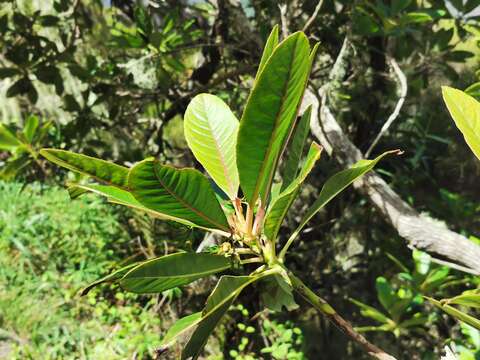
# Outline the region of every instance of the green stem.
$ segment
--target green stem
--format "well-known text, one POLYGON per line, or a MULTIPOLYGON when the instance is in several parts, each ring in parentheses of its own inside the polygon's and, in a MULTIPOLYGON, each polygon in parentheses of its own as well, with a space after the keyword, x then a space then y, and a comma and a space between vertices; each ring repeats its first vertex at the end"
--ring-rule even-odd
POLYGON ((317 310, 321 313, 340 330, 358 344, 372 357, 381 360, 396 360, 394 357, 388 354, 370 342, 363 336, 354 330, 353 326, 339 315, 326 301, 317 295, 310 289, 297 277, 293 273, 289 272, 289 277, 292 283, 293 289, 317 310))
POLYGON ((250 248, 235 248, 235 252, 240 255, 258 255, 258 253, 254 251, 250 248))
POLYGON ((289 248, 299 233, 299 231, 295 231, 289 238, 284 246, 281 250, 278 257, 280 261, 284 262, 283 261, 289 248))
POLYGON ((255 258, 250 258, 242 260, 240 260, 240 264, 245 265, 243 264, 258 263, 263 263, 263 259, 259 257, 253 257, 255 258))

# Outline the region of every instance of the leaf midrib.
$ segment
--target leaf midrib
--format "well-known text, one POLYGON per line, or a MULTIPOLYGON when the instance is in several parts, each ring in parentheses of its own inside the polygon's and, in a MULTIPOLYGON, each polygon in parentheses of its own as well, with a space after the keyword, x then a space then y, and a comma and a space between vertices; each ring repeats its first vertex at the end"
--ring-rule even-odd
MULTIPOLYGON (((155 276, 129 276, 128 278, 128 272, 122 280, 141 279, 156 279, 173 278, 171 277, 180 278, 186 278, 200 276, 211 274, 212 272, 216 272, 224 270, 230 268, 230 266, 225 266, 217 268, 216 268, 209 271, 206 271, 193 274, 182 274, 155 276)), ((132 273, 134 270, 136 269, 132 269, 132 273)))
MULTIPOLYGON (((164 220, 168 220, 183 223, 188 226, 198 226, 201 228, 205 228, 198 225, 188 220, 181 218, 165 214, 155 210, 146 207, 141 204, 138 205, 119 200, 117 200, 110 196, 106 195, 99 190, 93 188, 88 185, 75 184, 74 186, 81 188, 94 193, 98 195, 105 196, 108 202, 115 204, 126 206, 131 208, 143 211, 149 214, 154 217, 164 220)), ((130 190, 125 190, 130 194, 131 194, 130 190)), ((134 197, 135 201, 137 199, 134 197)))
MULTIPOLYGON (((211 116, 207 115, 207 121, 208 127, 212 136, 218 154, 220 158, 220 163, 221 161, 223 171, 229 187, 232 194, 236 193, 235 192, 233 181, 230 176, 228 172, 225 160, 222 151, 220 150, 220 146, 214 132, 210 122, 210 117, 211 116)), ((202 99, 203 104, 204 102, 204 108, 206 104, 204 99, 202 99)))
POLYGON ((161 185, 168 193, 182 204, 185 208, 189 209, 199 216, 203 219, 218 227, 218 228, 228 232, 230 230, 223 225, 218 223, 209 217, 201 211, 192 206, 181 197, 179 196, 169 188, 159 176, 156 169, 156 165, 170 168, 176 171, 182 172, 189 169, 177 169, 167 165, 161 165, 153 161, 153 168, 155 176, 161 185))
MULTIPOLYGON (((277 128, 278 122, 284 109, 288 86, 291 81, 292 69, 292 65, 295 60, 296 56, 295 55, 299 40, 299 37, 295 42, 294 50, 293 54, 292 59, 289 65, 288 75, 288 79, 285 83, 283 90, 283 94, 281 100, 281 106, 275 117, 274 126, 274 130, 271 135, 267 149, 264 155, 261 168, 259 173, 250 205, 253 206, 257 199, 259 195, 261 185, 260 180, 263 176, 266 169, 266 160, 270 155, 273 145, 273 141, 275 138, 278 130, 277 128)), ((269 62, 272 59, 273 53, 265 65, 264 69, 266 68, 269 62)), ((271 183, 273 176, 270 173, 268 183, 266 184, 271 183)), ((267 184, 266 188, 267 194, 264 196, 268 197, 268 190, 269 186, 267 184)), ((259 77, 259 81, 263 74, 263 70, 259 77)), ((276 164, 277 159, 273 159, 276 164)), ((275 167, 274 163, 273 169, 275 167)))

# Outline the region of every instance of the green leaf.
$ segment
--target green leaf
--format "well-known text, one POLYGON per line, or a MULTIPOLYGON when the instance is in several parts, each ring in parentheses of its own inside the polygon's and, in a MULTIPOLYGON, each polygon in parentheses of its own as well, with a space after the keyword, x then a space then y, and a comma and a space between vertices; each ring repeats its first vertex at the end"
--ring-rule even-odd
POLYGON ((0 17, 0 33, 5 33, 8 29, 8 14, 4 14, 4 15, 0 17))
POLYGON ((445 61, 457 62, 462 63, 466 62, 467 59, 472 57, 476 55, 475 54, 469 51, 461 50, 456 50, 454 51, 449 52, 444 56, 445 61))
POLYGON ((6 181, 12 181, 17 175, 21 170, 28 166, 32 164, 32 157, 25 155, 24 156, 14 157, 9 158, 4 166, 0 169, 0 178, 6 181))
POLYGON ((128 168, 107 161, 84 155, 62 150, 54 149, 41 149, 40 154, 50 161, 65 168, 88 176, 99 181, 108 183, 117 186, 125 188, 127 187, 128 168))
POLYGON ((36 69, 35 74, 38 79, 39 80, 46 84, 54 84, 57 82, 62 81, 62 78, 60 74, 60 70, 57 67, 53 66, 40 66, 40 67, 36 69))
POLYGON ((328 179, 323 186, 318 198, 303 217, 299 225, 290 238, 296 238, 303 228, 313 216, 337 195, 356 180, 373 169, 376 164, 385 156, 392 153, 399 153, 398 149, 392 151, 388 151, 384 153, 372 160, 360 160, 350 168, 339 172, 328 179))
POLYGON ((370 318, 377 321, 381 323, 390 323, 391 321, 388 317, 384 315, 384 314, 373 307, 365 304, 359 301, 349 297, 349 301, 356 305, 360 308, 360 312, 362 316, 370 318))
POLYGON ((480 82, 476 82, 465 89, 465 93, 471 96, 477 100, 477 102, 480 98, 480 82))
POLYGON ((60 18, 57 17, 52 15, 44 15, 39 18, 41 25, 47 27, 51 27, 55 26, 59 23, 60 19, 60 18))
POLYGON ((404 321, 399 324, 398 327, 403 328, 408 328, 421 326, 427 324, 429 320, 429 316, 428 315, 424 315, 421 313, 415 313, 411 318, 404 321))
POLYGON ((268 38, 264 48, 256 76, 256 79, 258 79, 259 75, 263 70, 268 60, 277 46, 279 41, 279 26, 275 25, 272 30, 268 38))
POLYGON ((404 10, 410 5, 411 1, 412 0, 392 0, 391 7, 391 11, 392 15, 395 15, 404 10))
POLYGON ((21 73, 18 69, 9 67, 3 67, 5 68, 0 68, 0 79, 4 79, 10 77, 12 77, 21 73))
POLYGON ((3 150, 9 151, 13 151, 23 144, 22 143, 7 127, 0 123, 0 149, 3 150))
POLYGON ((380 32, 381 30, 380 24, 378 23, 376 18, 360 6, 356 6, 353 11, 352 15, 353 25, 353 31, 359 35, 371 36, 380 32))
POLYGON ((82 108, 75 98, 75 97, 69 94, 68 94, 64 96, 63 99, 65 106, 65 110, 71 112, 78 112, 82 110, 82 108))
POLYGON ((68 190, 71 198, 74 199, 77 197, 82 195, 87 192, 91 192, 103 196, 107 197, 109 202, 129 207, 144 212, 153 217, 164 220, 177 222, 190 227, 196 227, 197 225, 189 221, 156 211, 146 207, 142 204, 128 191, 117 187, 97 184, 69 184, 68 190))
POLYGON ((391 324, 384 324, 380 326, 373 326, 355 327, 354 330, 360 333, 367 332, 383 332, 392 331, 394 328, 395 327, 391 324))
POLYGON ((447 267, 439 267, 429 272, 428 275, 421 285, 422 292, 428 293, 434 290, 439 286, 443 284, 449 273, 450 269, 447 267))
POLYGON ((478 294, 470 292, 466 292, 462 294, 454 297, 445 301, 449 304, 454 304, 471 307, 478 308, 480 308, 480 294, 478 294))
POLYGON ((297 176, 300 162, 308 135, 309 131, 311 116, 311 104, 303 114, 299 122, 295 126, 294 132, 291 140, 287 146, 287 158, 284 165, 282 175, 283 184, 281 190, 284 190, 295 178, 297 176))
POLYGON ((99 195, 107 197, 108 200, 115 203, 122 203, 129 204, 130 207, 135 208, 145 209, 145 211, 151 211, 150 209, 146 208, 139 202, 135 198, 129 191, 113 186, 97 184, 86 184, 68 183, 68 190, 72 199, 74 199, 87 192, 91 192, 99 195))
MULTIPOLYGON (((290 243, 298 236, 304 227, 316 213, 332 200, 336 196, 356 180, 361 177, 374 168, 377 163, 386 155, 394 153, 399 153, 399 150, 391 150, 383 153, 372 160, 361 160, 354 164, 351 168, 340 171, 328 179, 323 186, 318 198, 308 210, 300 222, 300 223, 290 237, 289 242, 290 243)), ((282 252, 286 250, 285 248, 282 252)))
POLYGON ((169 216, 186 220, 200 227, 218 229, 228 232, 229 228, 227 220, 218 202, 207 178, 196 169, 177 169, 173 167, 162 165, 156 161, 150 160, 144 160, 133 167, 130 171, 128 177, 129 187, 136 199, 145 207, 169 216))
POLYGON ((266 279, 264 288, 261 293, 261 297, 264 304, 270 310, 279 312, 283 311, 284 306, 288 311, 296 310, 299 306, 295 302, 292 290, 292 286, 279 274, 276 274, 266 279))
POLYGON ((404 24, 419 23, 421 23, 433 21, 433 18, 429 13, 425 12, 411 12, 402 16, 400 21, 404 24))
POLYGON ((152 21, 150 15, 144 7, 140 6, 136 6, 134 11, 134 15, 137 27, 141 30, 142 33, 148 37, 151 34, 152 30, 152 21))
POLYGON ((243 289, 250 284, 270 274, 266 272, 255 276, 222 276, 214 290, 208 298, 200 320, 197 327, 190 338, 182 353, 182 360, 190 358, 197 359, 206 343, 209 335, 211 334, 215 327, 227 311, 233 302, 243 289))
POLYGON ((480 330, 480 320, 455 308, 455 307, 445 304, 443 304, 439 301, 432 298, 426 297, 425 298, 431 302, 436 306, 448 314, 474 327, 475 328, 480 330))
POLYGON ((388 282, 384 277, 378 277, 376 280, 376 287, 378 298, 383 307, 388 311, 393 305, 397 300, 397 298, 394 291, 388 282))
POLYGON ((321 146, 314 142, 313 142, 298 177, 284 190, 276 197, 272 201, 269 207, 265 220, 264 232, 267 238, 271 240, 275 240, 277 236, 282 223, 287 213, 295 199, 299 191, 301 186, 319 158, 322 150, 321 146))
POLYGON ((236 166, 236 144, 238 128, 238 120, 227 105, 219 98, 213 95, 207 94, 199 94, 191 101, 186 110, 184 118, 185 138, 196 159, 200 162, 216 183, 231 199, 235 199, 237 196, 239 184, 238 172, 236 166))
POLYGON ((444 86, 442 90, 443 97, 449 111, 456 125, 462 133, 467 143, 478 159, 480 159, 480 103, 472 97, 459 90, 444 86))
POLYGON ((420 274, 423 275, 427 275, 430 269, 431 265, 431 256, 427 253, 414 249, 412 252, 412 257, 414 261, 415 265, 415 271, 420 274))
POLYGON ((32 142, 37 129, 39 125, 39 120, 37 116, 32 115, 27 118, 27 120, 23 130, 23 133, 28 142, 32 142))
POLYGON ((18 80, 9 87, 6 93, 7 98, 8 97, 12 97, 28 93, 34 87, 29 79, 25 77, 18 80))
POLYGON ((120 279, 129 271, 140 263, 132 263, 113 272, 97 280, 90 284, 81 291, 81 296, 83 296, 87 295, 90 290, 98 285, 108 282, 112 282, 116 281, 120 279))
POLYGON ((202 314, 201 312, 198 312, 184 317, 178 320, 171 326, 162 340, 162 345, 167 346, 174 342, 176 338, 192 329, 201 320, 202 314))
POLYGON ((228 258, 218 255, 206 253, 177 253, 146 261, 136 267, 130 271, 120 280, 120 284, 125 290, 137 293, 159 293, 172 288, 188 284, 196 280, 225 270, 231 267, 231 262, 228 258))
POLYGON ((303 95, 311 65, 309 42, 304 33, 299 32, 293 34, 283 41, 275 48, 258 77, 248 99, 240 124, 237 143, 237 166, 239 173, 241 187, 249 203, 253 208, 259 196, 262 203, 266 204, 274 174, 281 154, 293 127, 299 105, 303 95))

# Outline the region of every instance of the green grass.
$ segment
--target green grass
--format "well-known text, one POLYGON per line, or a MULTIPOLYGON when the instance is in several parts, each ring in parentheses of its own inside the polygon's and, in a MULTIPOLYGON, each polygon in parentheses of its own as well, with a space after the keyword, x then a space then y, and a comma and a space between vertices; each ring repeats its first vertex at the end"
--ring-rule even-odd
POLYGON ((91 281, 105 274, 118 262, 129 255, 129 237, 118 221, 115 208, 94 197, 86 197, 72 202, 64 189, 53 187, 43 187, 38 184, 24 185, 17 183, 0 183, 0 358, 17 359, 118 359, 132 358, 135 353, 142 359, 153 351, 160 335, 158 316, 152 311, 153 299, 134 296, 105 289, 93 292, 86 297, 80 297, 77 292, 91 281))

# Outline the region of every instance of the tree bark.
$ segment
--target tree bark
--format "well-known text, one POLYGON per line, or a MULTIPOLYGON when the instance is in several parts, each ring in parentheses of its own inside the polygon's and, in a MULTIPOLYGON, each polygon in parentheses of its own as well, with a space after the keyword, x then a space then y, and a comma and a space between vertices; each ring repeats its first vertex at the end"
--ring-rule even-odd
MULTIPOLYGON (((440 221, 419 213, 405 202, 401 198, 381 177, 373 171, 355 182, 354 187, 366 195, 371 203, 377 208, 379 212, 397 231, 400 236, 407 240, 409 246, 426 252, 433 256, 451 262, 453 267, 480 276, 480 247, 466 237, 448 229, 446 225, 440 221)), ((343 131, 326 103, 325 97, 321 90, 317 92, 307 88, 302 106, 304 108, 311 104, 312 108, 311 130, 313 134, 324 148, 328 154, 333 156, 343 166, 347 167, 362 159, 363 155, 360 151, 349 139, 343 131)))

